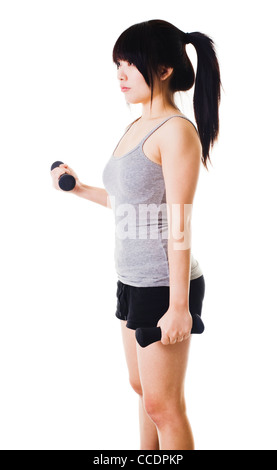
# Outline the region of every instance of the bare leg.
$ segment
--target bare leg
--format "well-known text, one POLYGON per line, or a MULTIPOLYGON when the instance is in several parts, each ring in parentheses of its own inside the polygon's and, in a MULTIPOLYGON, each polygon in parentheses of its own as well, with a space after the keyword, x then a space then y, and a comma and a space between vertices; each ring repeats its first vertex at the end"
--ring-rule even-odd
POLYGON ((155 424, 148 415, 145 410, 142 395, 139 398, 139 410, 140 432, 140 450, 159 450, 159 444, 158 433, 157 428, 155 424))
POLYGON ((184 387, 185 373, 187 367, 190 339, 179 343, 165 346, 160 342, 154 343, 146 348, 142 348, 137 344, 139 370, 143 392, 144 406, 147 413, 157 426, 160 445, 160 450, 194 450, 194 441, 191 428, 186 414, 186 410, 184 394, 184 387))
POLYGON ((145 410, 143 400, 143 395, 139 373, 137 357, 135 330, 133 330, 126 328, 126 321, 121 320, 121 326, 123 342, 125 353, 125 355, 129 373, 129 380, 132 387, 139 396, 139 413, 140 435, 140 450, 159 450, 159 442, 157 429, 155 424, 148 415, 145 410))
POLYGON ((170 416, 166 419, 162 420, 158 423, 159 429, 158 433, 161 444, 161 450, 194 450, 194 440, 190 424, 186 414, 185 404, 177 406, 176 407, 176 403, 172 403, 172 405, 169 405, 169 410, 171 410, 170 416))

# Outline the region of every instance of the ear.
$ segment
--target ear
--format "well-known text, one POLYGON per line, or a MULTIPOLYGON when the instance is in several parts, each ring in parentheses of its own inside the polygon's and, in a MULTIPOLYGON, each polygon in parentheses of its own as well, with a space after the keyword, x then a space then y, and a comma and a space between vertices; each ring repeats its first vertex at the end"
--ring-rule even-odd
POLYGON ((160 78, 161 80, 165 80, 170 77, 173 72, 173 68, 171 67, 160 66, 159 71, 160 78))

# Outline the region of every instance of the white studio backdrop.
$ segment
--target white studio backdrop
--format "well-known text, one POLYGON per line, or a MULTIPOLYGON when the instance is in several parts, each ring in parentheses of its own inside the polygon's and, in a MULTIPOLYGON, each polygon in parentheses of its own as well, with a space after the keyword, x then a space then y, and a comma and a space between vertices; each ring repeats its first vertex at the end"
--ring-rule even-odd
MULTIPOLYGON (((193 253, 203 269, 206 283, 203 316, 206 327, 205 335, 193 338, 186 382, 187 407, 198 450, 276 450, 276 336, 275 269, 276 263, 275 184, 276 166, 275 123, 276 89, 274 2, 266 0, 262 2, 252 1, 139 2, 135 8, 117 2, 2 0, 0 4, 0 66, 1 238, 0 355, 0 449, 139 449, 138 398, 129 384, 119 322, 115 317, 117 279, 114 267, 114 229, 112 213, 109 209, 53 188, 49 168, 55 160, 62 160, 74 169, 83 183, 102 188, 102 171, 126 126, 140 114, 140 107, 132 106, 130 112, 120 92, 112 59, 112 48, 120 33, 134 23, 160 18, 171 22, 184 31, 202 31, 215 40, 222 76, 221 135, 211 154, 213 165, 208 172, 202 167, 194 204, 193 227, 193 253)), ((190 92, 176 95, 176 101, 184 114, 193 119, 192 96, 190 92)), ((188 53, 196 66, 196 56, 193 47, 188 45, 188 53)))

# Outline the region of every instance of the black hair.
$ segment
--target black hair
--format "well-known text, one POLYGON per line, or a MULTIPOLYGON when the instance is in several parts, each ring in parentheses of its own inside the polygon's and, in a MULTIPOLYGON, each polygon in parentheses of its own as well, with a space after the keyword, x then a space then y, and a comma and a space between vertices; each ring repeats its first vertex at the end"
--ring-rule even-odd
POLYGON ((169 22, 156 19, 135 24, 124 31, 118 38, 114 46, 112 54, 113 62, 117 64, 118 60, 124 60, 134 64, 143 76, 147 84, 151 89, 151 107, 153 96, 153 77, 158 75, 159 66, 172 67, 173 71, 169 83, 169 90, 173 93, 179 91, 187 91, 195 85, 193 100, 195 118, 202 146, 202 163, 208 171, 206 159, 211 162, 209 154, 210 148, 218 138, 219 132, 219 107, 221 96, 221 83, 219 63, 216 54, 213 40, 208 36, 200 32, 185 33, 169 22), (195 47, 197 55, 197 69, 196 76, 191 62, 186 51, 186 46, 189 42, 195 47))

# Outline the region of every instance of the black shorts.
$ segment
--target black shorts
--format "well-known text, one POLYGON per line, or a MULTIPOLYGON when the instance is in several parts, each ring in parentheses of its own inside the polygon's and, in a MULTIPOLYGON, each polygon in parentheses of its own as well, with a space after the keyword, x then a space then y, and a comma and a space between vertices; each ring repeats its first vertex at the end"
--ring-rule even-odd
MULTIPOLYGON (((117 307, 115 315, 121 320, 127 320, 127 327, 134 330, 143 327, 155 327, 162 316, 165 314, 169 307, 169 286, 147 287, 136 287, 125 284, 118 280, 117 283, 117 307)), ((205 284, 204 277, 203 275, 190 281, 189 298, 189 309, 190 313, 195 313, 201 316, 202 308, 202 304, 205 292, 205 284)))

